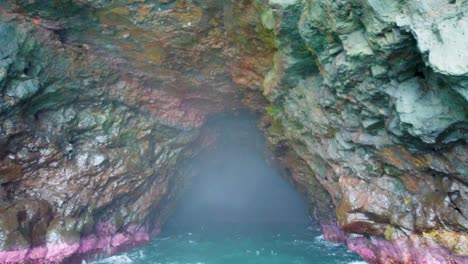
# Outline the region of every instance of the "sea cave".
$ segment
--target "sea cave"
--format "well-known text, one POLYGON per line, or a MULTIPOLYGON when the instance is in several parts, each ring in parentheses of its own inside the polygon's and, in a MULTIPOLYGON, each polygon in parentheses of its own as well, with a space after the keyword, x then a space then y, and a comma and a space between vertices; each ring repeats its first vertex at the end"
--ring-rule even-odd
POLYGON ((110 263, 296 264, 420 263, 468 264, 468 3, 463 0, 223 0, 0 0, 0 263, 58 263, 101 264, 110 263))

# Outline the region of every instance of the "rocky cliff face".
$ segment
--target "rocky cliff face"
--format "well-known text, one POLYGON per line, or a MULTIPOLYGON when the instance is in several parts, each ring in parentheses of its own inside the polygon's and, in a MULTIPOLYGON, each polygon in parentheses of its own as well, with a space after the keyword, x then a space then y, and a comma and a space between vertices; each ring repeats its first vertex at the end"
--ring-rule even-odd
MULTIPOLYGON (((275 40, 276 50, 273 61, 273 66, 265 77, 261 89, 271 103, 267 109, 270 119, 264 122, 271 145, 287 149, 298 157, 284 161, 290 164, 293 178, 312 196, 316 193, 317 180, 326 190, 335 211, 337 224, 350 236, 346 237, 335 234, 334 239, 347 240, 347 245, 372 263, 461 263, 467 260, 449 253, 445 248, 461 255, 467 256, 467 176, 467 90, 468 72, 467 37, 468 5, 465 1, 345 1, 310 0, 306 1, 269 1, 260 15, 262 24, 275 40)), ((324 231, 337 233, 339 228, 324 224, 324 231)))
POLYGON ((158 232, 189 173, 183 163, 212 142, 213 136, 200 130, 209 114, 238 109, 243 104, 265 113, 262 124, 275 157, 287 168, 297 188, 306 194, 311 204, 311 214, 321 221, 326 238, 345 243, 371 263, 465 263, 468 254, 467 153, 468 19, 467 1, 382 1, 378 0, 350 1, 315 0, 193 1, 187 0, 161 1, 42 1, 1 1, 0 6, 0 195, 0 262, 67 260, 74 256, 106 251, 110 253, 126 247, 143 243, 158 232))
POLYGON ((211 7, 202 8, 189 3, 172 3, 170 8, 163 6, 107 6, 97 9, 64 1, 39 1, 23 5, 16 1, 2 2, 0 19, 0 84, 2 95, 0 103, 0 263, 28 260, 42 262, 68 259, 75 255, 106 251, 110 253, 125 247, 145 242, 158 232, 171 204, 173 194, 182 183, 181 177, 186 176, 182 162, 197 152, 197 146, 205 146, 209 143, 200 134, 200 128, 209 113, 234 110, 240 103, 240 92, 232 82, 228 71, 224 36, 220 32, 221 22, 219 10, 211 7))

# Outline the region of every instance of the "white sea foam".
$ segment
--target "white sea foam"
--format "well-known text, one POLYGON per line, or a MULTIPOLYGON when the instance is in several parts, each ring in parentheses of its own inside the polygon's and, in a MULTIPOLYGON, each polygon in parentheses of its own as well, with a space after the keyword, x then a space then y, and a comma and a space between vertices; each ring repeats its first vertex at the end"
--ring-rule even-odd
POLYGON ((130 264, 134 262, 132 260, 128 255, 124 254, 123 255, 113 256, 94 262, 90 263, 93 264, 130 264))
POLYGON ((318 244, 324 246, 328 247, 326 248, 331 248, 340 246, 341 245, 340 243, 336 243, 326 240, 323 235, 321 235, 314 238, 314 239, 317 245, 318 244))
POLYGON ((321 229, 316 227, 310 226, 306 228, 307 230, 312 231, 321 231, 321 229))
POLYGON ((349 264, 369 264, 367 262, 363 261, 353 261, 351 262, 347 263, 349 264))
POLYGON ((322 235, 320 235, 314 238, 316 239, 314 240, 319 241, 323 241, 324 240, 324 236, 322 235))

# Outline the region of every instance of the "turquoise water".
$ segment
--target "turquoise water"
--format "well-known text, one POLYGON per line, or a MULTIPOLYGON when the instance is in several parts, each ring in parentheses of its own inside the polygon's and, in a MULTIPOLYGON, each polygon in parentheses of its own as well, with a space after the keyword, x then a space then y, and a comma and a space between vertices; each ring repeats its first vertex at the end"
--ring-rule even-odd
POLYGON ((129 263, 142 264, 146 263, 165 264, 290 264, 347 264, 351 263, 356 264, 365 263, 360 257, 346 249, 343 245, 331 243, 324 240, 319 231, 311 228, 307 229, 302 227, 291 227, 265 228, 261 226, 253 225, 249 227, 241 227, 233 225, 216 227, 210 226, 209 230, 205 228, 191 231, 183 228, 172 228, 151 241, 145 246, 132 249, 128 251, 93 263, 96 264, 108 264, 113 263, 120 264, 129 263))
POLYGON ((263 136, 257 127, 257 118, 250 114, 240 113, 236 115, 222 116, 211 123, 211 128, 219 133, 218 148, 198 156, 192 169, 198 172, 191 181, 187 190, 182 193, 174 212, 168 220, 162 233, 146 245, 94 263, 97 264, 125 264, 129 263, 142 264, 148 263, 163 264, 334 264, 365 263, 355 253, 348 251, 344 245, 331 243, 324 240, 318 227, 310 228, 311 223, 304 199, 281 174, 280 169, 266 162, 265 153, 266 148, 263 136))

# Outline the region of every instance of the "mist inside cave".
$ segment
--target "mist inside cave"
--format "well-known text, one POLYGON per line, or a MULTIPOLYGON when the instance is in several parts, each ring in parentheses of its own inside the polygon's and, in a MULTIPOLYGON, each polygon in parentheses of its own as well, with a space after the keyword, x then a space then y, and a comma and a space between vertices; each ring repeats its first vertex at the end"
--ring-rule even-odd
POLYGON ((271 224, 294 224, 306 227, 310 223, 305 203, 301 196, 286 179, 282 177, 280 169, 268 163, 266 156, 267 151, 264 138, 257 126, 257 121, 255 115, 244 112, 240 113, 223 115, 214 119, 208 123, 208 128, 214 130, 217 137, 217 143, 212 149, 204 152, 195 160, 194 169, 196 173, 184 194, 180 197, 174 214, 168 221, 168 225, 193 226, 191 227, 204 226, 208 229, 211 224, 223 224, 221 223, 262 225, 271 224))
POLYGON ((236 1, 202 0, 0 0, 0 263, 138 263, 347 263, 361 263, 361 259, 344 245, 372 263, 431 263, 436 262, 465 263, 467 256, 467 145, 468 21, 466 1, 400 1, 266 0, 236 1), (259 117, 249 112, 222 113, 241 109, 255 111, 272 126, 266 131, 258 130, 259 117), (265 142, 275 145, 274 156, 279 160, 271 159, 265 142), (310 218, 311 211, 321 224, 310 218))
POLYGON ((267 158, 268 152, 263 134, 257 127, 257 116, 248 112, 239 112, 218 115, 207 123, 206 128, 216 139, 216 143, 209 147, 190 162, 189 167, 195 174, 189 179, 185 179, 187 186, 178 199, 173 212, 164 225, 161 234, 146 245, 103 260, 97 263, 157 263, 253 263, 259 264, 286 263, 360 263, 360 258, 340 244, 336 244, 326 241, 321 234, 320 227, 308 215, 304 197, 286 179, 280 167, 274 165, 274 161, 267 158))

